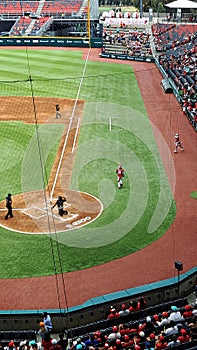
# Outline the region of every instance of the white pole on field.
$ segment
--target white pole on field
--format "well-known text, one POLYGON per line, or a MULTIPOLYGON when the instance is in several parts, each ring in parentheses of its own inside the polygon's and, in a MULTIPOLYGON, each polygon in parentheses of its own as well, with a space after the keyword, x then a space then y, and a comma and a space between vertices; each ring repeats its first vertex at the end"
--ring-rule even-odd
POLYGON ((110 116, 109 121, 109 129, 111 133, 112 127, 112 118, 110 116))

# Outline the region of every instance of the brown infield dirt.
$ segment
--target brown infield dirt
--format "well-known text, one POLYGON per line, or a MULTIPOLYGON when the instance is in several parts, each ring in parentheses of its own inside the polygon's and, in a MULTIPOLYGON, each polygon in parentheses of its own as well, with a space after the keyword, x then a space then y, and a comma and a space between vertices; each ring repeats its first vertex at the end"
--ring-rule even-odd
MULTIPOLYGON (((197 201, 190 197, 190 193, 197 190, 196 171, 197 171, 196 152, 197 146, 196 133, 187 119, 183 114, 179 105, 174 96, 165 94, 160 85, 162 76, 154 64, 137 62, 130 62, 115 60, 105 60, 109 62, 123 64, 130 64, 134 69, 147 111, 150 120, 157 128, 165 139, 171 151, 176 173, 174 197, 176 201, 177 213, 175 220, 167 232, 159 239, 138 252, 105 264, 84 270, 64 274, 60 276, 52 276, 22 279, 0 279, 1 296, 0 301, 0 308, 9 310, 56 309, 69 307, 81 304, 90 299, 105 294, 111 293, 177 276, 177 272, 174 267, 174 262, 178 260, 183 263, 184 273, 196 266, 197 228, 196 221, 197 201), (185 151, 177 154, 173 154, 173 140, 175 132, 179 132, 184 143, 185 151), (64 286, 66 285, 67 300, 65 300, 64 286), (57 294, 57 281, 59 288, 57 294), (47 297, 45 292, 47 289, 47 297)), ((172 184, 171 174, 162 147, 156 134, 156 140, 170 184, 172 184)), ((104 60, 99 57, 100 50, 92 48, 88 60, 104 60)), ((80 49, 83 53, 83 58, 87 57, 87 49, 80 49)))

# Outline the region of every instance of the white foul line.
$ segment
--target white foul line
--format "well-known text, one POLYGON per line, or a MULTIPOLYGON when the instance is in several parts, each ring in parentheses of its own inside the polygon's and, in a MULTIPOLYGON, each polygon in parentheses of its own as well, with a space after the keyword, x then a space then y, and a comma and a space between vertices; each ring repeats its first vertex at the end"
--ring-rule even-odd
POLYGON ((78 89, 77 94, 73 108, 68 129, 62 151, 58 166, 58 167, 53 185, 50 196, 50 200, 52 203, 52 200, 55 188, 59 174, 63 158, 66 147, 67 142, 68 138, 70 132, 73 119, 77 104, 79 97, 80 92, 82 83, 85 75, 86 69, 87 64, 91 48, 89 48, 85 62, 85 63, 82 75, 78 89))
POLYGON ((80 118, 78 118, 77 128, 76 129, 75 136, 72 148, 72 154, 73 154, 75 147, 76 142, 78 133, 80 122, 80 118))

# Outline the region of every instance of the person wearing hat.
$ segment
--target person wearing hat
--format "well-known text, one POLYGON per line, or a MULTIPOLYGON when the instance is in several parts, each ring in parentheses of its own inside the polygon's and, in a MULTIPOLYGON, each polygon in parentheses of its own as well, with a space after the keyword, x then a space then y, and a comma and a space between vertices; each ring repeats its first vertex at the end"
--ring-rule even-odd
POLYGON ((43 321, 42 320, 39 324, 39 328, 40 326, 38 333, 43 340, 44 336, 47 332, 46 327, 45 329, 45 325, 43 321))
POLYGON ((174 153, 178 153, 178 148, 180 147, 183 152, 184 150, 184 149, 182 145, 182 141, 181 143, 179 135, 180 134, 176 133, 174 138, 174 142, 175 148, 174 153))
POLYGON ((176 339, 178 340, 182 343, 180 344, 188 342, 191 340, 189 335, 187 333, 186 329, 182 328, 180 331, 181 335, 176 339))
POLYGON ((116 170, 117 177, 118 187, 119 189, 122 188, 123 184, 123 181, 122 180, 124 176, 124 170, 121 164, 118 164, 118 168, 116 170))
POLYGON ((119 312, 119 316, 124 316, 130 314, 130 312, 128 308, 127 308, 125 304, 122 304, 121 309, 119 312))
POLYGON ((54 337, 51 341, 51 345, 49 349, 50 350, 61 350, 62 349, 61 346, 61 344, 60 346, 55 338, 54 337))
POLYGON ((170 320, 169 322, 168 316, 169 316, 167 311, 163 311, 162 314, 162 316, 161 321, 156 321, 157 324, 160 328, 161 329, 165 326, 169 324, 170 320))
POLYGON ((167 346, 167 342, 164 336, 163 335, 159 335, 159 336, 155 344, 155 349, 158 350, 162 349, 166 349, 167 346))
POLYGON ((190 320, 193 316, 192 309, 191 305, 188 304, 184 306, 184 310, 182 314, 182 315, 187 321, 187 323, 189 318, 190 320))
POLYGON ((112 331, 108 336, 108 339, 109 341, 119 339, 121 338, 121 335, 117 326, 113 326, 112 331))
POLYGON ((109 320, 115 318, 119 317, 119 314, 114 307, 111 307, 110 310, 110 315, 109 313, 108 318, 109 320))
POLYGON ((81 338, 77 338, 77 341, 74 347, 75 349, 76 350, 80 350, 85 348, 85 344, 82 342, 81 338))
POLYGON ((171 308, 172 312, 171 312, 169 317, 168 318, 169 321, 171 321, 171 320, 177 323, 179 322, 184 323, 185 319, 184 318, 181 314, 179 310, 176 306, 171 306, 171 308))
POLYGON ((6 198, 6 207, 8 210, 6 215, 5 216, 5 220, 9 219, 8 218, 8 217, 12 218, 14 216, 12 212, 12 197, 10 196, 12 196, 9 192, 6 198))

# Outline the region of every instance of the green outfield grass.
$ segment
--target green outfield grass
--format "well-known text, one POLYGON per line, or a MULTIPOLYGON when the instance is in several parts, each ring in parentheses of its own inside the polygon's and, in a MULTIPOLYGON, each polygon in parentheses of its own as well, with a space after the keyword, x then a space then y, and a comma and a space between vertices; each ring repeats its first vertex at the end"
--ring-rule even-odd
MULTIPOLYGON (((13 278, 48 275, 63 271, 72 271, 97 265, 132 253, 150 244, 164 234, 174 220, 176 210, 175 205, 157 148, 134 73, 130 65, 88 61, 78 98, 86 101, 71 185, 71 189, 87 192, 97 197, 102 202, 104 209, 100 217, 92 223, 82 228, 52 235, 25 235, 0 228, 1 255, 0 260, 0 278, 13 278), (125 171, 124 185, 121 191, 117 189, 115 169, 120 161, 124 165, 125 171)), ((0 50, 0 96, 36 96, 70 98, 76 98, 85 63, 81 51, 41 50, 0 50), (32 86, 28 79, 31 74, 32 86)), ((44 182, 41 181, 41 169, 37 147, 36 125, 29 125, 19 122, 1 122, 0 138, 2 162, 0 172, 0 200, 4 199, 8 192, 15 194, 42 188, 46 185, 58 146, 63 128, 54 124, 39 126, 37 131, 41 143, 45 177, 44 182)), ((20 121, 20 109, 18 112, 20 121)))

